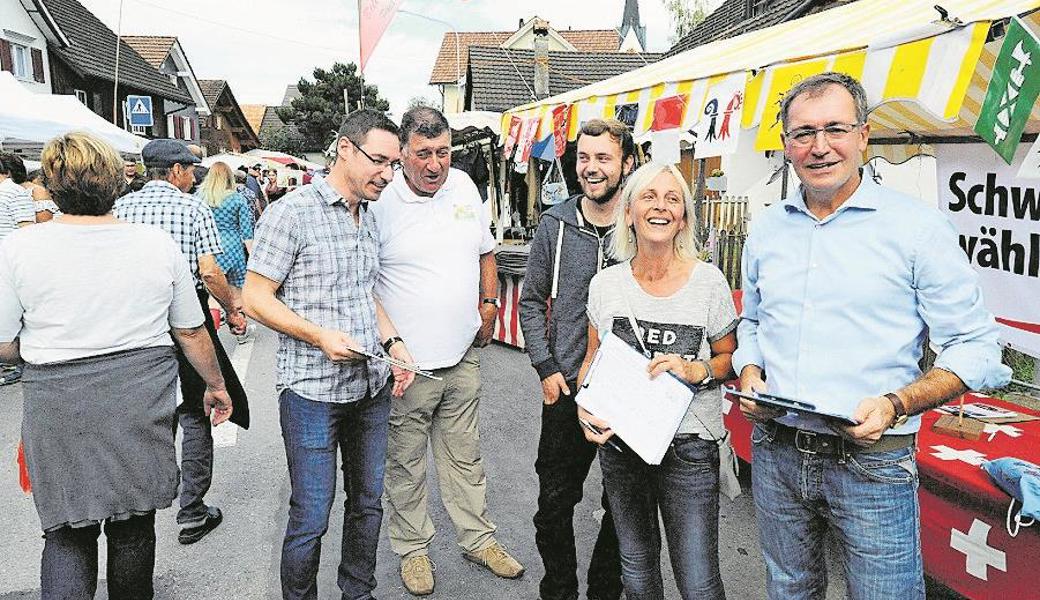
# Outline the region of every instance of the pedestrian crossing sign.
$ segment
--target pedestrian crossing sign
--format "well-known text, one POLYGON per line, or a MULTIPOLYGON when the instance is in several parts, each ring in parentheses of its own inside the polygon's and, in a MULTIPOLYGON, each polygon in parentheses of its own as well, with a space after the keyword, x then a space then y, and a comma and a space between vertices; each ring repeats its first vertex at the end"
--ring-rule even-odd
POLYGON ((152 111, 152 98, 148 96, 128 95, 126 101, 130 124, 132 126, 150 127, 154 126, 152 111))

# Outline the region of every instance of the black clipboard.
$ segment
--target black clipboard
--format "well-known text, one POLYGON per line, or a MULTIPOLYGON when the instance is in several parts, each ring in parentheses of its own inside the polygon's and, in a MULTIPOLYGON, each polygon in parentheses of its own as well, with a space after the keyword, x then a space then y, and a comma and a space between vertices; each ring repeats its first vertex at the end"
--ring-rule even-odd
POLYGON ((819 409, 815 404, 808 402, 768 393, 761 393, 755 392, 751 393, 743 392, 735 388, 723 386, 722 391, 727 394, 750 400, 768 407, 808 415, 812 415, 837 421, 844 425, 859 425, 860 423, 848 415, 844 415, 819 409))

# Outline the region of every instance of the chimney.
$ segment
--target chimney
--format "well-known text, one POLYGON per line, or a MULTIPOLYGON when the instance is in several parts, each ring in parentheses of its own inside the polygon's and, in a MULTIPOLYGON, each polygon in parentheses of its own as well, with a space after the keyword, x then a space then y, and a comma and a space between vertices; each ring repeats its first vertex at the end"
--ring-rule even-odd
POLYGON ((541 99, 549 96, 549 66, 548 43, 549 22, 539 18, 533 24, 534 42, 534 91, 537 98, 541 99))

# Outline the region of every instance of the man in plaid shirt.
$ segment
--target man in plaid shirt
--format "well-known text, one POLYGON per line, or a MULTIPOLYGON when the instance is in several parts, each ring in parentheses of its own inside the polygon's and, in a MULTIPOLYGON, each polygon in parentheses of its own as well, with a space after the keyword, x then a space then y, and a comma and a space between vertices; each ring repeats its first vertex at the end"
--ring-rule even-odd
POLYGON ((414 362, 373 293, 378 267, 378 241, 368 203, 377 200, 400 166, 398 127, 384 115, 369 109, 350 113, 337 134, 336 161, 327 178, 296 190, 269 206, 257 225, 243 293, 244 304, 250 315, 279 333, 278 380, 280 419, 291 484, 289 518, 282 549, 281 576, 283 599, 316 598, 321 538, 328 526, 329 513, 336 493, 336 449, 341 450, 346 500, 338 583, 344 598, 368 600, 376 584, 374 572, 382 511, 381 507, 391 392, 398 397, 411 382, 414 374, 394 367, 392 382, 386 364, 351 351, 355 349, 374 354, 385 353, 408 364, 414 362))
MULTIPOLYGON (((247 324, 241 306, 236 306, 224 273, 217 264, 214 255, 221 253, 220 238, 212 212, 202 201, 186 193, 194 184, 194 165, 200 161, 179 140, 159 139, 150 142, 143 148, 142 155, 150 180, 141 190, 121 197, 114 206, 115 216, 126 221, 155 225, 169 232, 189 263, 199 298, 230 395, 244 408, 244 392, 217 337, 208 306, 209 293, 224 307, 232 333, 244 333, 247 324)), ((212 484, 213 442, 210 422, 203 410, 202 400, 206 384, 182 354, 178 353, 183 402, 178 409, 178 420, 183 432, 182 445, 180 509, 176 520, 182 527, 178 539, 182 544, 197 542, 221 523, 223 515, 219 509, 205 504, 204 497, 212 484)))

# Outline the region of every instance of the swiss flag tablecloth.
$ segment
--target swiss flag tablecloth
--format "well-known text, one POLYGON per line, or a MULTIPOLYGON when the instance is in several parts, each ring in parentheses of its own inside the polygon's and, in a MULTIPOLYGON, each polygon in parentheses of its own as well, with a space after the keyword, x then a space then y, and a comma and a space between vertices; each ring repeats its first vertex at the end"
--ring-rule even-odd
MULTIPOLYGON (((1029 600, 1040 599, 1040 525, 1020 529, 1016 538, 1009 535, 1005 523, 1011 498, 995 485, 981 466, 982 461, 1004 457, 1014 457, 1040 464, 1040 421, 988 426, 980 441, 971 441, 934 433, 930 427, 942 415, 935 410, 922 415, 922 426, 918 439, 919 491, 925 571, 930 577, 971 599, 1029 600)), ((724 421, 731 433, 734 449, 740 458, 751 463, 750 423, 739 410, 737 404, 726 399, 724 421)), ((965 403, 980 402, 1031 415, 1040 414, 998 399, 975 394, 966 394, 965 403)))
MULTIPOLYGON (((983 461, 1004 457, 1016 457, 1040 465, 1040 421, 988 426, 980 440, 972 441, 935 433, 930 428, 941 413, 931 411, 923 415, 918 457, 921 486, 919 493, 922 525, 922 541, 926 571, 929 575, 969 598, 985 599, 1020 600, 1040 598, 1040 525, 1020 529, 1016 538, 1009 535, 1005 523, 1011 498, 994 484, 986 472, 979 466, 983 461)), ((968 394, 964 403, 980 402, 1027 414, 1038 414, 1011 403, 980 395, 968 394)))

